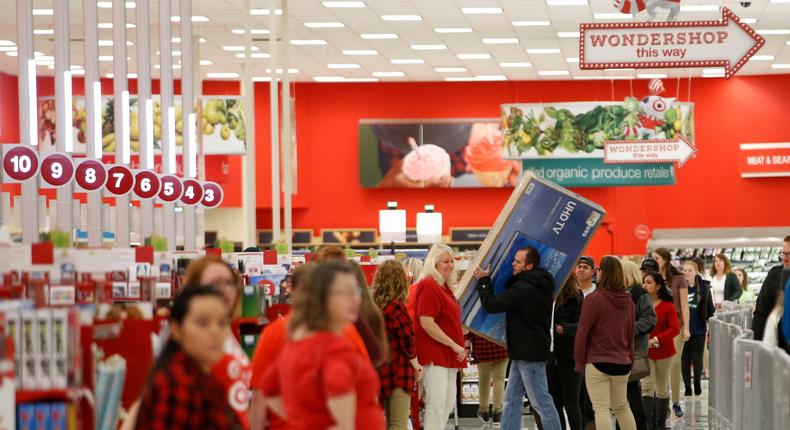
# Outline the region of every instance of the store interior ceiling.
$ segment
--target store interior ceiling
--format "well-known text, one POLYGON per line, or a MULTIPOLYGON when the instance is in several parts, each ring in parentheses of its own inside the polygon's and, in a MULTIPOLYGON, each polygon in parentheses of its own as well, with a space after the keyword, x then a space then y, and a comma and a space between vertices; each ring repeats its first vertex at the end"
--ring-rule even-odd
MULTIPOLYGON (((616 0, 373 0, 353 1, 289 0, 288 5, 290 43, 287 50, 291 80, 327 82, 604 79, 722 77, 724 69, 617 70, 581 71, 578 64, 580 23, 627 22, 647 20, 646 11, 635 15, 620 14, 613 4, 616 0)), ((268 81, 271 71, 268 0, 252 0, 250 10, 245 10, 245 0, 192 0, 194 31, 199 37, 200 72, 203 79, 238 79, 243 72, 246 54, 251 54, 254 80, 268 81), (252 29, 252 51, 246 52, 245 25, 252 29)), ((790 0, 721 1, 703 0, 682 0, 680 21, 722 19, 721 7, 728 7, 766 38, 766 44, 740 71, 739 76, 790 73, 790 0)), ((53 71, 53 0, 32 0, 34 9, 35 46, 39 75, 51 75, 53 71)), ((16 74, 16 0, 0 0, 0 71, 16 74)), ((112 1, 98 1, 101 76, 112 77, 112 1)), ((82 0, 70 0, 71 64, 75 74, 80 74, 83 63, 82 0)), ((135 1, 127 1, 128 77, 136 77, 136 29, 135 1)), ((151 1, 151 40, 154 70, 153 77, 158 77, 158 1, 151 1)), ((181 46, 179 23, 172 21, 174 65, 179 68, 181 46)), ((179 15, 179 0, 172 0, 172 16, 179 15)), ((667 11, 659 9, 659 20, 665 20, 667 11)))

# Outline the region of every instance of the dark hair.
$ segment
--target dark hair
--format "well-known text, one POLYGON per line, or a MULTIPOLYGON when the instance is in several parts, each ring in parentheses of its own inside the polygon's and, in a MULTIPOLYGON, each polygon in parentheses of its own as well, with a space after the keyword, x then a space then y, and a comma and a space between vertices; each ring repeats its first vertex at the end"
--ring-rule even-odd
POLYGON ((705 273, 705 269, 706 265, 704 260, 701 257, 697 256, 698 257, 693 257, 692 260, 696 263, 698 268, 698 272, 703 273, 705 273))
POLYGON ((295 268, 291 276, 291 291, 292 293, 296 291, 303 285, 308 282, 311 274, 317 265, 317 264, 312 262, 295 268))
MULTIPOLYGON (((365 322, 371 330, 378 341, 383 352, 382 356, 390 356, 387 350, 388 344, 385 323, 381 310, 377 306, 368 287, 366 276, 360 265, 356 261, 350 260, 348 264, 356 277, 360 291, 360 309, 359 307, 360 316, 365 322)), ((382 363, 374 363, 375 368, 382 363)), ((401 264, 397 263, 398 267, 401 264)))
POLYGON ((517 252, 525 251, 526 255, 525 264, 532 264, 534 268, 539 268, 541 259, 539 252, 536 248, 531 246, 520 248, 517 252))
POLYGON ((576 280, 574 276, 569 276, 558 292, 555 298, 557 306, 562 305, 569 300, 573 298, 580 302, 582 295, 577 286, 576 280))
POLYGON ((714 259, 710 271, 710 276, 716 276, 717 272, 715 261, 716 257, 717 258, 723 261, 725 265, 724 274, 728 274, 732 272, 732 265, 728 257, 722 253, 718 254, 714 255, 714 259))
POLYGON ((643 280, 647 278, 647 277, 651 277, 654 281, 659 287, 657 294, 660 300, 664 301, 673 302, 673 298, 672 294, 670 290, 667 286, 667 284, 662 275, 657 272, 652 271, 644 276, 643 280))
POLYGON ((312 257, 310 261, 317 263, 323 263, 332 261, 347 262, 347 257, 344 250, 340 247, 335 245, 322 245, 312 257))
POLYGON ((790 235, 786 236, 783 240, 783 242, 790 243, 790 235))
POLYGON ((740 272, 743 274, 744 279, 741 283, 741 288, 742 286, 743 291, 747 291, 749 286, 749 281, 748 274, 745 269, 739 268, 734 271, 735 273, 740 272))
MULTIPOLYGON (((176 296, 172 304, 170 311, 169 319, 171 323, 175 323, 182 324, 189 313, 192 301, 197 298, 204 297, 214 297, 225 303, 223 295, 212 286, 190 286, 192 287, 182 289, 176 296)), ((181 348, 180 344, 171 334, 168 338, 159 355, 156 359, 148 378, 148 384, 151 384, 155 374, 167 368, 172 358, 181 348)))
POLYGON ((660 256, 665 262, 664 268, 660 274, 665 277, 667 281, 672 277, 680 274, 679 270, 676 267, 672 265, 672 254, 670 250, 666 248, 662 247, 657 249, 653 251, 660 256))
POLYGON ((239 316, 241 312, 242 283, 240 275, 234 267, 227 263, 220 257, 216 255, 208 255, 193 261, 187 267, 183 288, 190 288, 202 285, 202 278, 203 274, 208 267, 214 264, 218 264, 224 266, 231 274, 233 282, 237 287, 237 292, 236 301, 230 310, 232 317, 239 316))
POLYGON ((618 258, 611 256, 606 256, 601 259, 599 266, 599 269, 601 273, 601 277, 600 281, 597 285, 598 288, 614 291, 626 291, 630 287, 625 285, 624 276, 622 265, 618 258))
POLYGON ((335 261, 330 261, 315 266, 310 272, 305 282, 301 283, 295 291, 293 309, 289 328, 291 332, 301 325, 305 325, 308 330, 321 331, 329 330, 330 324, 330 318, 327 308, 329 293, 332 285, 339 274, 348 274, 354 276, 354 272, 348 264, 335 261))

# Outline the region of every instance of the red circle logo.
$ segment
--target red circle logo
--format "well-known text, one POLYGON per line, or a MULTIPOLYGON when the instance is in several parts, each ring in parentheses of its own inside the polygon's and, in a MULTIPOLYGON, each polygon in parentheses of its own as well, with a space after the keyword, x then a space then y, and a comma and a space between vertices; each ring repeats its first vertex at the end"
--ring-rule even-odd
POLYGON ((131 170, 127 166, 119 165, 115 165, 106 170, 108 175, 106 187, 109 192, 115 195, 126 195, 131 191, 134 185, 134 176, 131 170))
POLYGON ((77 167, 75 176, 77 184, 83 189, 87 191, 94 191, 98 190, 104 186, 107 178, 107 174, 104 166, 100 161, 90 159, 82 161, 77 167))
POLYGON ((641 224, 635 227, 635 236, 640 240, 645 240, 649 238, 651 234, 651 230, 650 229, 647 225, 641 224))
POLYGON ((181 201, 183 204, 191 206, 200 203, 203 197, 203 189, 201 185, 197 180, 192 179, 188 179, 183 181, 183 185, 184 189, 181 197, 181 201))
POLYGON ((173 175, 165 175, 160 178, 161 188, 158 197, 165 202, 173 202, 177 201, 181 198, 183 190, 182 184, 179 178, 173 175))
POLYGON ((155 197, 159 194, 160 188, 160 183, 159 178, 153 171, 138 171, 135 176, 135 180, 134 191, 135 195, 141 199, 150 199, 155 197))
POLYGON ((203 194, 202 205, 207 208, 213 208, 218 207, 221 203, 224 197, 224 193, 222 188, 217 183, 213 182, 208 182, 203 185, 203 194))
POLYGON ((38 173, 39 161, 37 154, 30 147, 22 145, 18 145, 8 150, 3 160, 3 167, 7 176, 17 181, 25 181, 30 179, 38 173))
POLYGON ((48 184, 52 186, 59 187, 67 184, 74 178, 74 166, 70 157, 62 153, 51 153, 42 160, 40 173, 43 180, 48 184))

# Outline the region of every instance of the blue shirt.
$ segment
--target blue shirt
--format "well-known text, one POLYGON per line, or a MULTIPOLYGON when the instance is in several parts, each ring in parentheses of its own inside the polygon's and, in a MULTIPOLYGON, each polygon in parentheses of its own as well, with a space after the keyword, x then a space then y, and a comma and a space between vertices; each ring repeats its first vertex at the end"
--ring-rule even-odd
POLYGON ((690 326, 690 336, 702 336, 706 335, 706 324, 704 319, 703 319, 701 306, 697 302, 698 288, 695 286, 689 286, 688 291, 688 295, 690 326))

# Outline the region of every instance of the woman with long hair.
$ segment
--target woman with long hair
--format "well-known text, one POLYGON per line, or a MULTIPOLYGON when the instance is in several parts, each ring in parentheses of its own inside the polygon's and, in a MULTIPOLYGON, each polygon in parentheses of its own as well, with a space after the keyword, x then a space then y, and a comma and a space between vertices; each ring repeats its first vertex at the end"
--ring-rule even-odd
POLYGON ((756 296, 753 289, 750 287, 748 274, 745 269, 739 268, 734 270, 736 276, 742 289, 742 294, 739 299, 739 303, 749 304, 750 303, 755 303, 756 299, 756 296))
POLYGON ((674 339, 676 354, 672 363, 670 379, 672 407, 675 417, 682 417, 684 413, 680 404, 680 392, 682 352, 684 344, 690 337, 690 329, 689 324, 690 312, 688 300, 688 283, 683 275, 672 263, 672 255, 668 248, 658 248, 652 253, 652 257, 656 260, 659 266, 659 274, 663 277, 666 284, 670 289, 673 300, 681 325, 680 333, 674 339))
POLYGON ((644 277, 643 286, 651 296, 657 319, 655 327, 650 334, 648 355, 650 367, 650 377, 643 379, 643 402, 647 419, 648 429, 664 429, 668 411, 669 397, 669 378, 675 354, 676 355, 674 339, 680 331, 680 322, 673 304, 673 297, 663 277, 654 271, 644 277))
POLYGON ((743 293, 743 289, 736 276, 733 272, 732 264, 727 256, 723 253, 719 253, 714 256, 710 271, 711 281, 711 285, 714 296, 714 301, 719 307, 726 301, 734 302, 738 300, 743 293))
POLYGON ((547 379, 549 390, 560 418, 562 429, 566 428, 565 414, 568 416, 568 427, 572 430, 580 430, 582 426, 580 399, 581 386, 583 375, 575 371, 574 350, 574 344, 582 307, 583 299, 582 293, 578 288, 574 277, 570 276, 556 295, 554 306, 553 337, 554 341, 552 355, 547 366, 547 379))
POLYGON ((361 301, 360 306, 360 319, 364 321, 376 338, 378 345, 378 350, 381 351, 381 355, 377 361, 373 362, 374 367, 377 367, 383 363, 388 355, 388 345, 384 319, 381 309, 377 306, 373 299, 372 294, 367 284, 366 276, 360 266, 356 261, 351 260, 347 262, 355 273, 360 290, 361 301))
POLYGON ((701 381, 703 369, 703 359, 708 330, 708 319, 716 312, 711 293, 710 283, 701 277, 698 264, 693 260, 688 260, 683 263, 683 272, 689 284, 690 327, 691 337, 685 344, 682 354, 682 373, 686 396, 692 396, 691 377, 691 366, 694 365, 694 395, 700 396, 702 392, 701 381))
POLYGON ((264 373, 261 383, 263 405, 287 420, 289 429, 300 430, 327 429, 347 430, 360 429, 383 430, 384 421, 379 402, 380 387, 375 369, 356 352, 352 344, 341 336, 342 330, 359 316, 360 288, 353 270, 345 263, 327 262, 318 265, 311 272, 307 283, 296 290, 294 305, 289 324, 290 339, 274 364, 264 373))
POLYGON ((635 312, 633 302, 624 281, 622 265, 616 257, 606 256, 601 260, 598 275, 598 282, 596 290, 585 298, 575 340, 574 355, 577 372, 584 373, 587 390, 595 413, 595 424, 598 429, 611 429, 612 422, 611 417, 613 412, 622 430, 633 430, 637 427, 627 400, 627 384, 634 359, 635 345, 635 312))
POLYGON ((414 306, 416 318, 415 330, 418 360, 423 367, 423 385, 425 392, 425 413, 424 426, 426 430, 443 429, 454 406, 457 392, 456 377, 458 370, 467 366, 467 353, 461 321, 461 307, 452 290, 456 280, 454 252, 448 245, 436 244, 430 249, 415 293, 414 306))
POLYGON ((406 274, 400 263, 394 260, 389 260, 380 265, 376 272, 373 283, 373 300, 383 315, 387 339, 390 349, 390 357, 378 369, 382 387, 381 394, 389 430, 406 430, 408 426, 411 394, 415 388, 415 382, 422 377, 422 368, 417 359, 413 323, 404 305, 408 290, 406 274))
POLYGON ((183 428, 242 429, 242 425, 228 403, 223 386, 211 374, 213 368, 225 353, 223 347, 230 332, 229 309, 221 293, 208 285, 183 289, 176 297, 170 311, 170 336, 155 362, 143 395, 136 421, 136 429, 165 430, 183 428))

